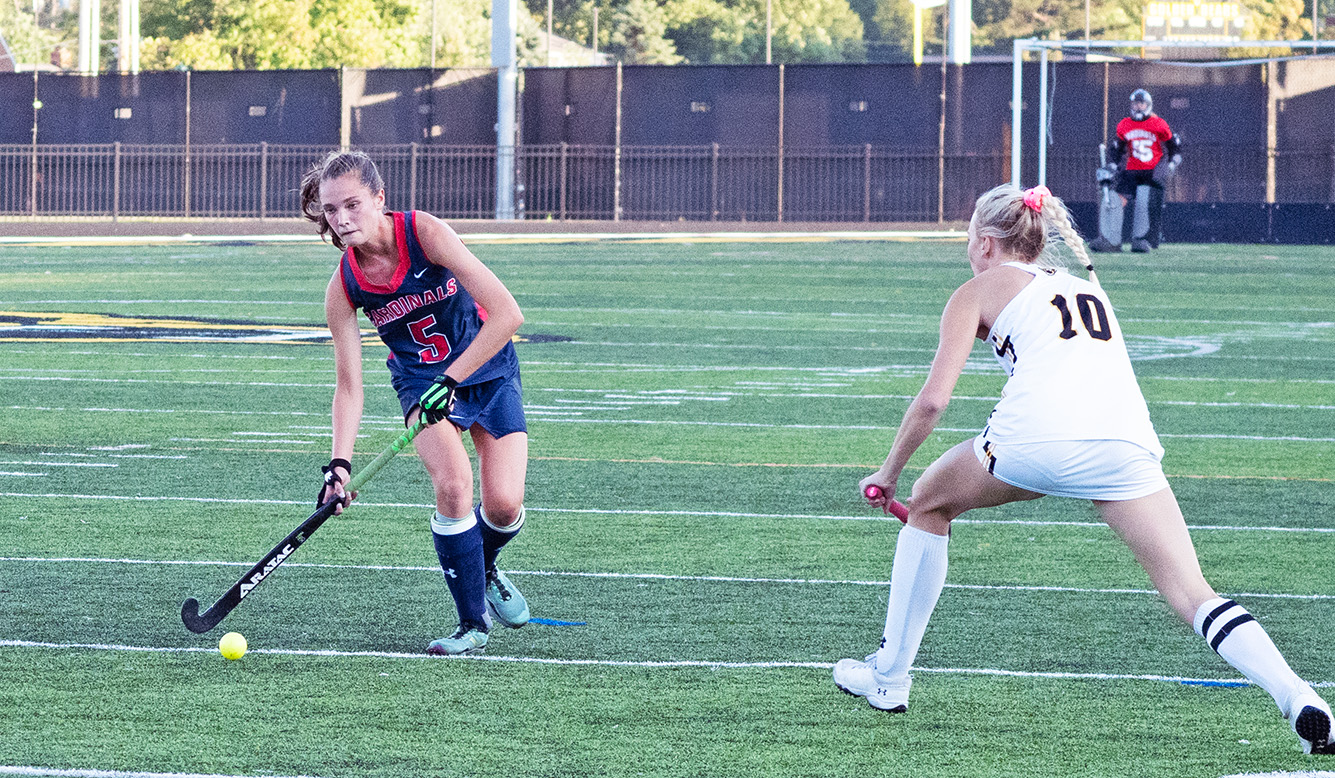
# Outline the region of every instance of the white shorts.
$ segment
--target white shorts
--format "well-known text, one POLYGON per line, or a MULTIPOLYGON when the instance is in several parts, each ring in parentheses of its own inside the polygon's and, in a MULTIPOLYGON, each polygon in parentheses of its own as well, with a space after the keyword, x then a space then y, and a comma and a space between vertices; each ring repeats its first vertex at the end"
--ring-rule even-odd
POLYGON ((995 477, 1008 484, 1047 495, 1090 500, 1116 501, 1137 499, 1157 492, 1169 486, 1158 456, 1138 444, 1119 440, 1091 440, 1057 441, 999 445, 980 435, 974 441, 974 450, 980 462, 995 477))

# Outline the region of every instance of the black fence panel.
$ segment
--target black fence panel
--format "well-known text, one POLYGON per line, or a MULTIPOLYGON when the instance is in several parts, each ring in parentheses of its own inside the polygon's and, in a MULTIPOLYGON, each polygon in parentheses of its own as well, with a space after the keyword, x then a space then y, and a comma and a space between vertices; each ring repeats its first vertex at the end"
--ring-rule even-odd
POLYGON ((776 67, 758 66, 635 66, 623 68, 622 117, 621 144, 628 146, 704 146, 714 143, 738 147, 777 146, 779 142, 779 72, 776 67))
MULTIPOLYGON (((149 72, 136 74, 104 74, 97 77, 57 74, 38 74, 37 90, 42 106, 37 115, 37 143, 42 144, 160 143, 170 144, 184 142, 186 109, 185 96, 185 72, 149 72)), ((31 143, 31 126, 27 140, 31 143)))
POLYGON ((794 65, 785 67, 784 86, 784 139, 786 147, 819 147, 869 144, 897 149, 935 149, 937 142, 936 127, 939 121, 941 76, 939 69, 901 65, 794 65))
POLYGON ((1272 242, 1270 218, 1270 209, 1263 204, 1249 203, 1167 203, 1163 219, 1164 240, 1168 242, 1225 243, 1255 243, 1272 242))
POLYGON ((350 144, 356 146, 420 143, 433 144, 494 144, 497 103, 497 81, 495 71, 490 69, 409 69, 399 70, 346 69, 343 73, 343 100, 348 104, 350 144))
POLYGON ((313 71, 201 71, 191 73, 190 118, 191 142, 202 144, 245 144, 250 143, 315 144, 333 147, 340 143, 341 95, 338 70, 317 70, 313 71))
POLYGON ((1335 244, 1335 204, 1276 204, 1271 207, 1271 221, 1269 237, 1273 242, 1295 244, 1335 244))
POLYGON ((4 106, 0 113, 0 145, 31 143, 34 123, 34 73, 13 73, 0 73, 0 106, 4 106))
POLYGON ((534 68, 523 71, 523 93, 521 97, 521 135, 524 144, 543 145, 563 143, 584 146, 613 146, 616 141, 616 110, 617 102, 616 71, 615 67, 582 67, 578 68, 534 68))

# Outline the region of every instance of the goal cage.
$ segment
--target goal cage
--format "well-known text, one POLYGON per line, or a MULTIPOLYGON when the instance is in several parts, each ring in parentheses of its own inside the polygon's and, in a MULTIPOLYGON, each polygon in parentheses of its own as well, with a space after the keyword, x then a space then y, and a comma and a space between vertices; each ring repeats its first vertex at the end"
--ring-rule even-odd
MULTIPOLYGON (((1049 60, 1051 52, 1058 51, 1087 56, 1093 50, 1136 49, 1216 49, 1233 48, 1256 49, 1285 49, 1295 53, 1258 58, 1189 61, 1153 60, 1165 66, 1199 67, 1225 67, 1328 56, 1335 53, 1335 40, 1204 41, 1200 40, 1047 40, 1029 38, 1014 40, 1012 62, 1011 135, 1011 184, 1021 187, 1022 171, 1023 64, 1026 52, 1037 52, 1040 67, 1037 132, 1037 184, 1046 185, 1051 106, 1049 102, 1049 60)), ((1274 160, 1270 154, 1267 189, 1269 200, 1273 201, 1274 181, 1274 160)), ((1142 57, 1131 56, 1109 57, 1105 55, 1102 61, 1149 61, 1142 57)))

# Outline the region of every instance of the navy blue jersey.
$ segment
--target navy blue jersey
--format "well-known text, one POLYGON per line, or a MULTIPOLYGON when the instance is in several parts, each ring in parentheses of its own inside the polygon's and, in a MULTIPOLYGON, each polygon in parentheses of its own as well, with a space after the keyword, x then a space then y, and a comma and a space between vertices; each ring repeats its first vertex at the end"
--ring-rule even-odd
MULTIPOLYGON (((400 260, 388 285, 373 284, 363 275, 351 247, 344 252, 339 266, 344 290, 353 308, 362 308, 391 352, 387 363, 396 385, 425 385, 442 373, 471 344, 482 324, 483 314, 472 297, 449 270, 428 260, 417 238, 415 227, 415 212, 393 212, 395 240, 400 260)), ((464 380, 460 385, 469 385, 518 374, 518 361, 513 345, 507 342, 500 351, 464 380)))

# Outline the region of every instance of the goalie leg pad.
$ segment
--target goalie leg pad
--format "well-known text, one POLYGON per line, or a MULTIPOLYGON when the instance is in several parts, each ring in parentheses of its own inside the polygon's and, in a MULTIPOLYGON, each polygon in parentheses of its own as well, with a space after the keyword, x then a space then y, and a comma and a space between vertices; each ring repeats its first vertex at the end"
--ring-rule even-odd
POLYGON ((1158 187, 1149 187, 1148 211, 1149 215, 1149 227, 1147 239, 1152 247, 1158 248, 1162 240, 1162 226, 1165 201, 1165 191, 1158 187))
POLYGON ((1122 226, 1124 206, 1120 195, 1109 187, 1104 189, 1099 208, 1099 235, 1103 242, 1101 246, 1107 246, 1106 250, 1120 250, 1122 243, 1122 226))
POLYGON ((1151 225, 1151 192, 1153 188, 1147 185, 1139 185, 1136 189, 1136 193, 1133 207, 1132 240, 1148 240, 1151 225))

